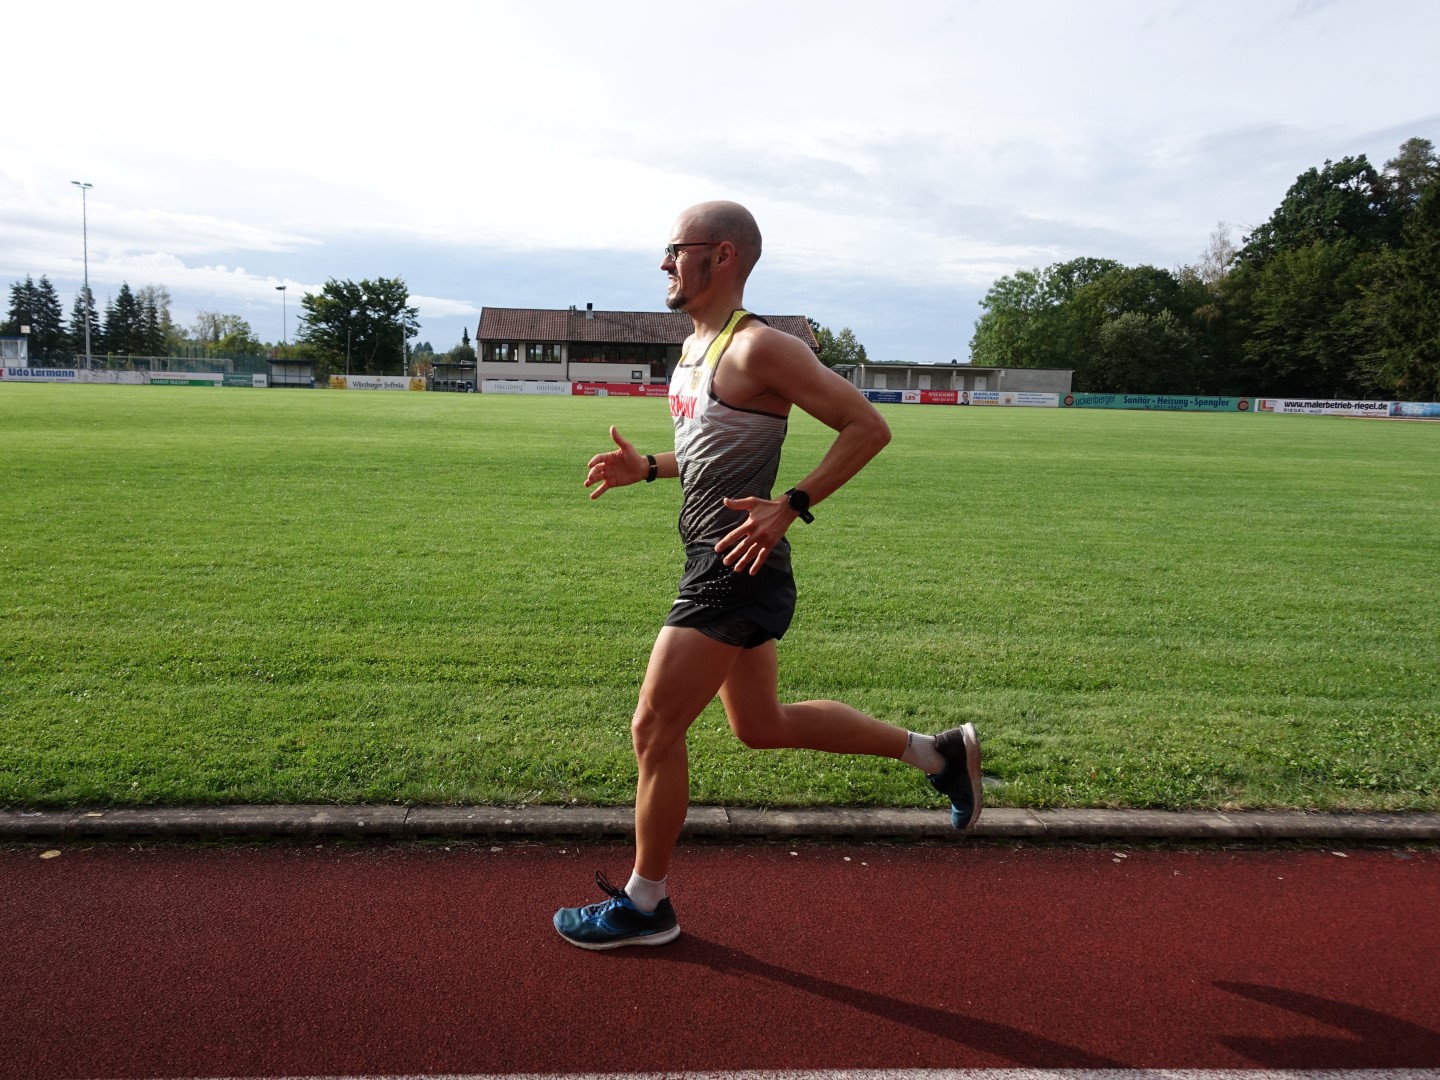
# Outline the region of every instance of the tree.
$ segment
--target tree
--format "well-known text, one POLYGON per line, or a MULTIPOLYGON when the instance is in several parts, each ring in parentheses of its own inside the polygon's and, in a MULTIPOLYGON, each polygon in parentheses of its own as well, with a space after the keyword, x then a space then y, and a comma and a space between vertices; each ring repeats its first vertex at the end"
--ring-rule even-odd
POLYGON ((1377 382, 1384 393, 1407 400, 1440 401, 1440 184, 1429 183, 1406 222, 1401 244, 1377 266, 1375 281, 1366 300, 1378 345, 1374 352, 1377 382))
POLYGON ((146 351, 148 343, 145 333, 144 317, 138 298, 125 281, 121 286, 115 297, 107 302, 102 333, 103 351, 108 354, 137 356, 154 355, 146 351))
POLYGON ((851 328, 845 327, 837 334, 811 320, 811 326, 820 347, 818 357, 825 366, 833 368, 840 365, 853 365, 867 362, 867 357, 863 346, 859 342, 851 328))
POLYGON ((183 341, 183 335, 173 322, 170 310, 171 298, 165 285, 146 285, 136 290, 135 294, 142 313, 142 321, 145 325, 146 355, 171 355, 183 341))
POLYGON ((1139 311, 1126 311, 1103 323, 1098 330, 1095 351, 1088 364, 1087 383, 1097 392, 1138 392, 1187 393, 1196 390, 1199 350, 1194 336, 1170 310, 1152 314, 1139 311))
POLYGON ((86 324, 89 324, 89 343, 92 354, 102 351, 99 317, 94 301, 93 291, 83 285, 77 292, 72 307, 70 322, 69 347, 73 354, 84 357, 86 350, 86 324))
POLYGON ((1422 138, 1411 138, 1402 144, 1396 157, 1386 162, 1382 174, 1392 202, 1399 207, 1407 210, 1417 204, 1426 189, 1440 174, 1440 161, 1430 140, 1422 138))
POLYGON ((1359 395, 1367 388, 1358 360, 1370 350, 1361 297, 1376 268, 1376 258, 1363 252, 1355 239, 1316 240, 1306 246, 1279 250, 1256 275, 1247 313, 1248 333, 1242 349, 1259 381, 1252 393, 1337 398, 1359 395))
POLYGON ((1207 286, 1214 289, 1229 272, 1239 254, 1240 248, 1232 241, 1232 226, 1224 221, 1219 221, 1212 232, 1206 250, 1202 253, 1199 265, 1196 269, 1200 280, 1207 286))
POLYGON ((202 310, 197 313, 191 332, 194 341, 216 355, 231 356, 257 355, 263 352, 265 346, 255 335, 249 322, 241 316, 202 310))
POLYGON ((1397 234, 1398 216, 1393 213, 1387 183, 1362 154, 1336 163, 1327 160, 1322 170, 1312 168, 1299 176, 1269 220, 1260 226, 1248 237, 1239 257, 1260 266, 1280 252, 1308 247, 1318 241, 1331 242, 1348 239, 1355 242, 1357 252, 1373 250, 1391 241, 1397 234))
POLYGON ((1081 289, 1112 271, 1124 268, 1114 260, 1083 257, 1040 270, 1024 270, 996 281, 981 302, 983 311, 970 343, 972 362, 991 367, 1029 367, 1074 368, 1086 349, 1085 337, 1094 335, 1077 322, 1071 302, 1081 289))
POLYGON ((0 335, 19 336, 21 326, 28 327, 28 353, 32 364, 51 366, 62 362, 68 353, 62 306, 52 284, 44 274, 36 284, 28 274, 24 281, 12 284, 10 292, 10 307, 7 320, 0 327, 0 335))
POLYGON ((317 379, 333 372, 349 371, 358 374, 402 374, 406 342, 415 335, 418 328, 418 309, 408 305, 408 290, 402 278, 382 278, 358 282, 329 279, 319 294, 304 295, 299 340, 315 347, 319 361, 316 368, 317 379))
POLYGON ((1378 363, 1372 325, 1376 309, 1370 290, 1413 209, 1412 194, 1427 185, 1434 172, 1433 153, 1426 140, 1409 140, 1381 174, 1360 154, 1301 173, 1271 217, 1250 235, 1226 284, 1232 319, 1243 341, 1240 350, 1252 393, 1345 397, 1373 391, 1378 363))

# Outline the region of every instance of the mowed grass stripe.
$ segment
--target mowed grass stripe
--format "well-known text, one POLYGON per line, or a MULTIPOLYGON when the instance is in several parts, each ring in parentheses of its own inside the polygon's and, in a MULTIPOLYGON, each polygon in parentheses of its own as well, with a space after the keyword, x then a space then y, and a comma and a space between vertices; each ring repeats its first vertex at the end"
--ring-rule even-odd
MULTIPOLYGON (((0 804, 11 806, 343 801, 625 803, 634 796, 628 722, 646 656, 679 574, 675 484, 639 485, 590 502, 582 488, 585 459, 606 447, 610 422, 644 449, 669 446, 670 417, 660 400, 1 385, 0 418, 9 457, 0 498, 0 804)), ((973 719, 982 729, 996 804, 1038 806, 1433 808, 1440 802, 1440 617, 1433 592, 1440 541, 1440 426, 1321 418, 1017 409, 891 407, 892 446, 793 535, 802 607, 781 656, 784 695, 838 698, 920 731, 973 719)), ((691 729, 694 798, 730 804, 932 805, 934 798, 911 770, 889 761, 743 749, 714 706, 691 729)), ((780 476, 793 483, 825 452, 829 431, 797 416, 780 476)))

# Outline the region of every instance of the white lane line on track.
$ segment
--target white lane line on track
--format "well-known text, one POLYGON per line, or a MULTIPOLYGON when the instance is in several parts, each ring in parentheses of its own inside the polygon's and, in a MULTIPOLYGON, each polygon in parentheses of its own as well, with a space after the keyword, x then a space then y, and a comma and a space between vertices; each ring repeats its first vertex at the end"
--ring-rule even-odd
POLYGON ((572 1073, 483 1074, 349 1075, 301 1076, 278 1078, 218 1077, 193 1080, 560 1080, 688 1080, 1440 1080, 1440 1069, 1325 1070, 1155 1069, 975 1069, 771 1070, 578 1074, 572 1073))

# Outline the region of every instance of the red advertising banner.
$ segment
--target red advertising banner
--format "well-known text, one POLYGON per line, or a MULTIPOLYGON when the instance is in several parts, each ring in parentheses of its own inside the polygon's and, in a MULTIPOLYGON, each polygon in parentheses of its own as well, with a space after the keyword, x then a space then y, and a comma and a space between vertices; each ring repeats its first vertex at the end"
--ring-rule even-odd
POLYGON ((574 382, 572 386, 572 394, 576 396, 619 396, 668 397, 668 385, 661 383, 608 383, 574 382))
POLYGON ((921 390, 920 395, 920 404, 957 405, 960 392, 952 390, 921 390))

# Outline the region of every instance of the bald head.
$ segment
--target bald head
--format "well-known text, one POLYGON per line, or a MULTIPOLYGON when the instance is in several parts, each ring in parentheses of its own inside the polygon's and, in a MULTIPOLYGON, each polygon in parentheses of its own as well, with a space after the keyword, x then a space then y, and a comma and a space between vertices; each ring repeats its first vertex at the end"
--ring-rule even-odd
POLYGON ((736 249, 739 265, 739 280, 745 281, 760 258, 762 247, 761 233, 754 218, 744 206, 731 201, 712 201, 699 204, 688 209, 680 217, 696 230, 695 235, 703 235, 713 242, 730 241, 736 249))

